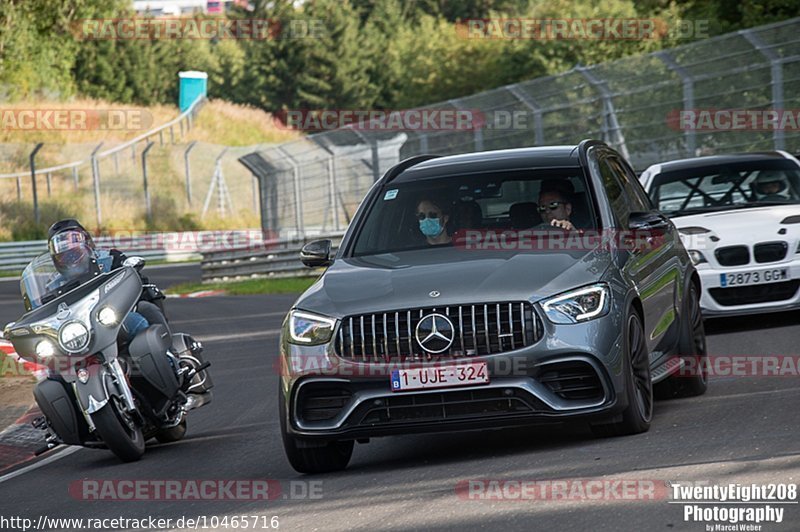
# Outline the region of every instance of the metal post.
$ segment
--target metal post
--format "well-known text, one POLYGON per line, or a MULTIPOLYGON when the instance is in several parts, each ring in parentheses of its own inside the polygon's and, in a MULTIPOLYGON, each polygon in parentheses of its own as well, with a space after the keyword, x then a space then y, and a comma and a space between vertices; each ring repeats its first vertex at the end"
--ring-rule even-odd
POLYGON ((113 157, 114 164, 115 170, 115 175, 119 175, 119 152, 114 152, 113 157))
POLYGON ((253 209, 254 213, 259 213, 259 208, 258 187, 257 178, 254 176, 252 180, 252 187, 253 205, 253 209))
POLYGON ((46 172, 47 195, 49 199, 51 196, 51 172, 46 172))
POLYGON ((420 142, 419 153, 421 154, 425 154, 429 151, 428 144, 428 137, 427 133, 421 133, 419 137, 420 142))
POLYGON ((336 170, 336 160, 335 153, 328 147, 322 143, 320 139, 312 137, 316 142, 318 146, 328 153, 329 157, 328 156, 329 198, 329 207, 332 217, 333 226, 336 231, 340 231, 340 226, 336 199, 337 197, 336 170))
POLYGON ((76 191, 79 189, 79 176, 78 167, 77 165, 72 167, 72 171, 73 177, 74 187, 76 191))
MULTIPOLYGON (((472 125, 473 129, 474 141, 474 151, 478 152, 484 150, 483 131, 481 127, 475 127, 475 120, 473 120, 472 125)), ((457 110, 464 110, 459 104, 459 100, 452 99, 447 102, 457 110)))
POLYGON ((293 157, 280 145, 277 149, 286 155, 289 163, 293 168, 293 175, 295 198, 295 209, 296 227, 299 234, 304 236, 303 216, 303 212, 301 196, 300 179, 299 167, 293 157))
MULTIPOLYGON (((756 49, 770 61, 771 71, 772 107, 776 113, 782 112, 784 104, 782 58, 757 35, 748 29, 739 31, 756 49)), ((773 130, 773 137, 774 149, 779 150, 785 150, 785 134, 782 128, 776 126, 773 130)))
POLYGON ((100 198, 100 182, 99 167, 96 155, 99 150, 102 146, 104 142, 100 142, 91 153, 91 165, 92 169, 94 193, 96 210, 96 217, 97 229, 100 230, 102 223, 102 214, 100 198))
POLYGON ((170 126, 169 130, 170 132, 170 142, 171 144, 175 144, 174 130, 173 126, 170 126))
POLYGON ((17 195, 17 201, 20 202, 22 201, 21 182, 21 177, 17 177, 16 179, 17 195))
POLYGON ((31 174, 34 211, 35 224, 36 222, 37 226, 40 222, 40 214, 39 210, 36 180, 35 156, 43 146, 43 143, 38 143, 30 154, 29 158, 31 174))
POLYGON ((180 133, 181 139, 183 139, 185 135, 184 130, 184 124, 183 120, 181 120, 179 121, 180 133))
MULTIPOLYGON (((694 109, 694 83, 691 75, 686 69, 679 65, 667 51, 660 51, 655 54, 671 70, 681 77, 683 89, 683 100, 684 110, 689 111, 694 109)), ((684 132, 686 143, 686 155, 693 158, 696 154, 696 133, 694 128, 687 128, 684 132)))
POLYGON ((147 221, 151 223, 152 219, 151 204, 148 186, 147 163, 147 156, 150 149, 154 146, 154 142, 149 142, 148 144, 142 152, 142 170, 143 176, 144 196, 145 200, 147 221))
POLYGON ((160 145, 162 146, 164 145, 163 130, 164 129, 160 130, 159 131, 159 135, 160 145))
POLYGON ((192 192, 191 175, 189 155, 191 151, 197 143, 197 141, 193 141, 195 142, 190 143, 184 153, 185 169, 185 186, 188 203, 190 207, 192 203, 192 192))
POLYGON ((132 161, 135 165, 136 159, 136 145, 135 143, 131 145, 132 155, 132 161))
POLYGON ((509 91, 533 112, 535 124, 534 135, 534 142, 536 146, 544 145, 544 138, 542 114, 542 107, 530 95, 525 92, 517 85, 511 85, 506 87, 509 91))
POLYGON ((607 82, 603 80, 599 80, 588 68, 578 65, 575 69, 600 93, 603 103, 604 109, 603 130, 608 139, 603 139, 612 144, 616 144, 618 149, 625 159, 629 159, 629 155, 624 137, 620 126, 618 122, 615 109, 613 103, 612 94, 607 86, 607 82))

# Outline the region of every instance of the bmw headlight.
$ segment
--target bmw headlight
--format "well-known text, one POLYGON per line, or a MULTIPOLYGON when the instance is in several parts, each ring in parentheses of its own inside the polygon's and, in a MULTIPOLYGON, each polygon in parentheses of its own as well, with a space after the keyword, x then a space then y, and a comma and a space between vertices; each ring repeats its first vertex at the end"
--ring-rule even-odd
POLYGON ((549 320, 557 324, 572 324, 587 321, 607 314, 610 306, 610 292, 608 286, 604 284, 596 284, 555 296, 545 301, 542 306, 549 320))
POLYGON ((79 321, 71 321, 62 326, 59 331, 59 343, 64 350, 70 353, 78 353, 84 350, 87 346, 89 342, 89 331, 85 324, 79 321))
POLYGON ((302 311, 292 310, 289 316, 289 326, 290 342, 305 345, 319 345, 329 342, 332 336, 336 320, 322 316, 302 311))
POLYGON ((688 254, 694 265, 708 262, 704 256, 700 251, 696 250, 688 250, 688 254))

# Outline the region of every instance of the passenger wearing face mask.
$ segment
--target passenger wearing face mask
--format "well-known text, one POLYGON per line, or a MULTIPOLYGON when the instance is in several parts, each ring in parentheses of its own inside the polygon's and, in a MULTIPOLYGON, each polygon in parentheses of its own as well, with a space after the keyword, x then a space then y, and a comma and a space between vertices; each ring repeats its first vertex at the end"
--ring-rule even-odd
POLYGON ((417 203, 416 210, 416 217, 419 223, 420 232, 424 235, 428 244, 433 245, 447 244, 451 242, 451 238, 447 231, 447 224, 449 220, 449 216, 444 203, 430 199, 422 199, 417 203))

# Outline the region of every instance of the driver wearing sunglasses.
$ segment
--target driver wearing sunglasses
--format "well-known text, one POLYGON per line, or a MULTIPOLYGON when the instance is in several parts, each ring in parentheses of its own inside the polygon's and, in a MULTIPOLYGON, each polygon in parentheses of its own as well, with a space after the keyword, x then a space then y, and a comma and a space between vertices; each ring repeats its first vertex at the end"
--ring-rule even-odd
POLYGON ((539 195, 538 209, 543 221, 543 225, 554 226, 569 231, 574 231, 576 228, 569 219, 572 212, 572 205, 567 195, 558 190, 543 190, 539 195))

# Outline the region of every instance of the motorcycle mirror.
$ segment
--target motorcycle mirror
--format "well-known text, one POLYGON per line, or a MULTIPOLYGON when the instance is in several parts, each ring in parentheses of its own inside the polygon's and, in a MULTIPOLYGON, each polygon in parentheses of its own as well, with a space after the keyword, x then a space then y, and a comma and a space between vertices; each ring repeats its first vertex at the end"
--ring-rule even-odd
POLYGON ((126 258, 123 262, 123 266, 132 267, 138 271, 140 271, 144 266, 146 262, 144 258, 137 256, 132 256, 126 258))

